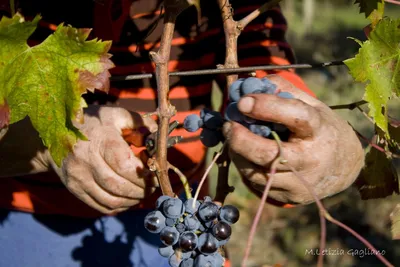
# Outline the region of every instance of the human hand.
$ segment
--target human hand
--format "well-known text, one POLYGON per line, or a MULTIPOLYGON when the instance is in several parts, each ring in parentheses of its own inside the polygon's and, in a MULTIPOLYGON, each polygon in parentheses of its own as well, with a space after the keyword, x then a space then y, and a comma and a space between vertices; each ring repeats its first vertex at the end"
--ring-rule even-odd
POLYGON ((71 193, 91 207, 105 214, 111 214, 123 211, 139 203, 139 201, 154 191, 158 184, 151 171, 146 168, 141 160, 135 156, 128 144, 121 135, 123 129, 137 129, 144 126, 148 128, 151 133, 157 129, 156 123, 149 118, 143 119, 136 113, 131 113, 124 109, 116 107, 107 107, 93 106, 85 110, 84 124, 76 125, 87 137, 88 141, 79 140, 71 153, 63 161, 60 169, 52 162, 51 164, 58 174, 61 180, 71 193))
MULTIPOLYGON (((287 164, 291 165, 310 185, 319 198, 330 196, 342 191, 350 186, 356 179, 364 163, 364 154, 361 144, 351 126, 326 105, 302 91, 286 80, 276 75, 266 76, 271 82, 276 84, 279 90, 289 92, 293 95, 295 99, 285 99, 274 95, 262 94, 250 95, 241 99, 238 104, 239 110, 247 116, 260 120, 284 124, 292 133, 287 142, 281 142, 283 156, 287 163, 277 163, 276 172, 269 195, 270 199, 283 203, 298 204, 306 204, 314 201, 312 196, 304 185, 290 170, 287 164)), ((224 133, 229 144, 231 157, 241 174, 246 185, 256 193, 263 192, 272 163, 279 153, 279 147, 275 140, 261 137, 252 133, 246 127, 234 122, 224 124, 224 133)))

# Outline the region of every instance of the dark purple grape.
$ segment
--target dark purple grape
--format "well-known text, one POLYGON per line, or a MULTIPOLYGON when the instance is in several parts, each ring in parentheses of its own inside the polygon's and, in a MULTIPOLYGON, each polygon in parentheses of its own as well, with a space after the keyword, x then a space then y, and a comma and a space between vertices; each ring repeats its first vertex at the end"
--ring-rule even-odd
POLYGON ((237 102, 231 102, 227 107, 225 111, 225 119, 229 121, 242 122, 246 121, 245 120, 245 115, 244 115, 239 111, 237 106, 237 102))
POLYGON ((226 205, 222 207, 221 207, 220 211, 219 216, 221 220, 227 222, 228 224, 232 224, 236 223, 239 219, 240 215, 239 211, 235 206, 231 205, 226 205))
POLYGON ((193 201, 194 199, 192 198, 187 200, 186 200, 184 205, 185 207, 185 212, 191 214, 193 214, 197 212, 197 210, 201 203, 198 201, 197 200, 194 209, 193 206, 193 201))
POLYGON ((157 211, 153 211, 146 215, 145 219, 144 220, 144 225, 147 230, 152 233, 159 233, 163 230, 162 229, 166 227, 166 223, 165 222, 166 218, 164 216, 160 211, 156 210, 157 211))
POLYGON ((205 128, 204 128, 201 133, 200 135, 200 139, 204 146, 209 147, 213 147, 217 145, 218 145, 221 140, 220 131, 213 131, 209 129, 205 128))
POLYGON ((216 130, 222 127, 222 126, 224 122, 222 116, 219 112, 213 111, 208 112, 210 113, 206 113, 203 119, 204 125, 207 128, 212 130, 216 130))
POLYGON ((241 91, 242 95, 252 94, 259 93, 263 93, 267 91, 265 86, 263 82, 259 79, 255 77, 248 77, 250 78, 246 78, 241 85, 241 91))
POLYGON ((171 198, 164 201, 162 206, 163 210, 163 215, 164 213, 165 217, 173 219, 177 219, 183 215, 184 211, 184 206, 181 200, 177 198, 171 198))
POLYGON ((179 238, 179 247, 185 252, 193 251, 197 247, 198 243, 198 239, 197 235, 193 232, 191 231, 187 231, 183 233, 182 233, 179 238))
POLYGON ((277 96, 283 98, 288 99, 292 99, 294 98, 292 94, 288 92, 281 92, 277 94, 277 96))
POLYGON ((178 223, 175 227, 179 233, 182 233, 186 231, 187 230, 185 225, 182 223, 178 223))
POLYGON ((192 114, 188 116, 187 116, 184 121, 183 126, 188 132, 194 132, 198 130, 199 128, 199 121, 201 121, 201 118, 196 114, 192 114))
POLYGON ((201 253, 206 254, 206 255, 215 253, 218 249, 219 245, 218 241, 212 234, 208 233, 204 233, 200 235, 198 241, 198 248, 201 253))
POLYGON ((208 222, 212 221, 218 217, 218 212, 219 208, 215 203, 211 202, 203 202, 200 206, 198 210, 198 215, 200 219, 204 222, 208 222))
POLYGON ((192 258, 187 258, 189 259, 185 259, 180 263, 179 267, 193 267, 194 265, 194 259, 192 258))
POLYGON ((213 226, 212 231, 213 235, 219 240, 225 240, 231 236, 231 228, 229 224, 223 221, 219 221, 218 223, 213 226))
POLYGON ((184 224, 187 229, 193 231, 197 230, 200 226, 200 222, 199 221, 196 217, 192 216, 186 216, 184 219, 184 224))
POLYGON ((162 247, 159 247, 158 250, 159 254, 163 257, 168 258, 173 254, 174 254, 174 250, 172 246, 166 246, 162 247))
POLYGON ((268 126, 255 124, 251 124, 249 127, 249 130, 255 134, 263 137, 267 137, 271 134, 271 130, 268 126))
POLYGON ((229 88, 229 99, 231 102, 235 102, 239 101, 239 100, 241 96, 241 92, 240 94, 241 88, 240 90, 242 82, 243 84, 244 79, 242 78, 241 78, 232 83, 232 84, 229 88))
POLYGON ((179 233, 175 227, 167 226, 160 232, 160 238, 163 244, 167 246, 171 246, 177 243, 179 238, 179 233))
POLYGON ((162 203, 166 200, 172 198, 169 196, 165 195, 161 195, 156 201, 156 209, 161 209, 162 203))

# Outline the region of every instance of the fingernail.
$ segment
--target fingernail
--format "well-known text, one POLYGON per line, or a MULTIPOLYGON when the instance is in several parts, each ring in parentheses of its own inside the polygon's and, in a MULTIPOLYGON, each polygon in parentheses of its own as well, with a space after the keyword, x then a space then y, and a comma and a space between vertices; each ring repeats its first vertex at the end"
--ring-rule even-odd
POLYGON ((246 113, 250 113, 252 110, 255 102, 254 98, 250 97, 244 97, 239 101, 238 106, 238 108, 241 112, 246 113))

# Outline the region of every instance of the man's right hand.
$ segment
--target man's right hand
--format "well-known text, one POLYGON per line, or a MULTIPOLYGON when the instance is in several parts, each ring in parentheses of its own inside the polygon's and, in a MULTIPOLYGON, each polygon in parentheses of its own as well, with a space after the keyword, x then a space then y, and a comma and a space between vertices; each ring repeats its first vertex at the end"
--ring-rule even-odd
POLYGON ((85 110, 84 124, 76 125, 87 137, 88 141, 79 140, 72 151, 63 161, 60 169, 51 160, 51 164, 60 177, 65 186, 77 197, 93 208, 105 214, 111 214, 123 211, 135 205, 149 194, 153 192, 158 185, 153 173, 147 169, 142 161, 136 157, 127 143, 121 135, 123 129, 136 129, 145 125, 153 133, 158 127, 152 119, 142 119, 138 113, 131 113, 124 109, 116 107, 105 107, 93 106, 85 110))

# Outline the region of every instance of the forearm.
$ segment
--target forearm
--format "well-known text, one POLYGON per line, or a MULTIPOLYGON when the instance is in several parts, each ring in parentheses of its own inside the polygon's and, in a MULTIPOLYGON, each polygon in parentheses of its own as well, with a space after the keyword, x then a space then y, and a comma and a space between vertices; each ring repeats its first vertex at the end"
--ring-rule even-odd
POLYGON ((35 173, 48 171, 49 167, 48 160, 49 154, 38 134, 31 124, 29 119, 25 117, 25 119, 9 126, 8 130, 2 138, 0 138, 0 177, 9 177, 17 175, 25 175, 35 173))

